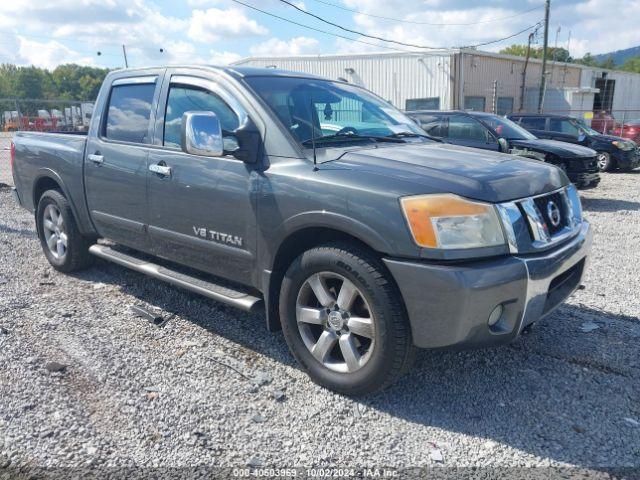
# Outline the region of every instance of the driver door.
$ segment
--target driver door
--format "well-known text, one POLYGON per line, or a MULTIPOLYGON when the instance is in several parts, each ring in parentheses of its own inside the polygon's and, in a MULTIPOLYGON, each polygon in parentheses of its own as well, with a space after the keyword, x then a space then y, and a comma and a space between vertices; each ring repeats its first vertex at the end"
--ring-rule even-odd
POLYGON ((150 151, 148 162, 153 171, 148 171, 149 235, 154 253, 161 257, 246 284, 250 283, 256 249, 255 187, 258 177, 254 167, 230 155, 211 157, 185 153, 181 149, 181 130, 183 114, 188 111, 213 111, 220 121, 223 132, 229 141, 233 131, 241 125, 246 114, 237 101, 216 82, 208 79, 174 74, 163 86, 156 127, 155 142, 157 147, 150 151))

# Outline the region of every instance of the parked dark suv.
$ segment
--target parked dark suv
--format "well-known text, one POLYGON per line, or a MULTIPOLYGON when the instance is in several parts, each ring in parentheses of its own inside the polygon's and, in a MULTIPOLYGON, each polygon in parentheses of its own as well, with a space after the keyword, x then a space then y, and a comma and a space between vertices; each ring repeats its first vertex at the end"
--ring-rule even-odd
POLYGON ((595 151, 584 147, 551 140, 541 140, 526 130, 507 118, 489 113, 464 111, 412 111, 407 112, 430 136, 441 139, 447 143, 513 154, 548 162, 564 170, 572 182, 579 187, 595 186, 600 182, 595 151))
POLYGON ((588 126, 580 120, 570 116, 550 114, 514 114, 507 116, 538 137, 576 144, 583 145, 597 151, 598 168, 602 171, 608 171, 618 168, 626 171, 640 166, 640 159, 635 142, 625 138, 602 134, 588 126))

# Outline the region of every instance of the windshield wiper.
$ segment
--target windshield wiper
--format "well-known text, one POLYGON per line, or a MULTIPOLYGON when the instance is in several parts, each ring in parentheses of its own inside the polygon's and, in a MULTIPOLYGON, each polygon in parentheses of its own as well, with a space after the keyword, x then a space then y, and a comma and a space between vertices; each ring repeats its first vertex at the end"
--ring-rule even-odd
POLYGON ((413 132, 410 132, 399 132, 390 134, 385 138, 395 138, 399 139, 406 138, 423 138, 434 141, 438 142, 442 142, 442 140, 438 138, 430 136, 427 134, 421 134, 413 132))
POLYGON ((378 142, 403 143, 405 142, 400 138, 367 135, 363 135, 351 133, 338 133, 335 134, 318 137, 314 139, 307 139, 302 142, 302 146, 311 146, 315 140, 316 145, 317 144, 327 140, 340 140, 338 141, 347 140, 366 140, 378 142))

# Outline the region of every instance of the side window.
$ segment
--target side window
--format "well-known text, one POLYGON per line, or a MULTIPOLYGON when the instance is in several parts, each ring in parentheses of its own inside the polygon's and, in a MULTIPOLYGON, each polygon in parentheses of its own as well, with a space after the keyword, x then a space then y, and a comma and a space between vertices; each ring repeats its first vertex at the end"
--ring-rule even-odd
POLYGON ((523 117, 520 123, 524 128, 529 129, 545 131, 545 127, 546 119, 543 117, 523 117))
POLYGON ((464 115, 453 115, 449 117, 448 134, 449 139, 465 140, 485 142, 488 140, 487 133, 485 129, 480 123, 473 119, 464 115))
POLYGON ((553 132, 558 132, 576 136, 580 135, 579 134, 579 129, 573 123, 566 119, 551 118, 549 130, 553 132))
POLYGON ((145 144, 149 143, 148 133, 153 97, 156 85, 152 83, 146 84, 134 84, 113 86, 111 91, 105 125, 104 134, 107 139, 145 144))
POLYGON ((422 114, 418 114, 414 116, 417 121, 423 130, 424 130, 430 135, 434 137, 442 137, 444 133, 442 126, 442 116, 436 115, 422 114))
POLYGON ((239 127, 239 119, 235 113, 218 95, 203 89, 193 86, 175 84, 170 86, 165 115, 163 145, 180 148, 181 142, 181 137, 182 117, 185 112, 192 111, 211 111, 215 113, 220 121, 223 132, 226 131, 231 132, 239 127))

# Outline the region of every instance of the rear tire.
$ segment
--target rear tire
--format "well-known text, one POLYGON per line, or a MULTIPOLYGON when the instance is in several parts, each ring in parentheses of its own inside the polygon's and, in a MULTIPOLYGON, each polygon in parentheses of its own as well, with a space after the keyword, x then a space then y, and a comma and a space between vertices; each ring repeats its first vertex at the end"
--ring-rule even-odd
POLYGON ((610 154, 606 152, 597 152, 597 163, 598 167, 601 172, 606 172, 611 171, 614 167, 614 163, 615 163, 612 159, 610 154))
POLYGON ((294 260, 288 269, 282 282, 279 307, 283 332, 292 354, 314 382, 339 393, 350 395, 364 395, 385 388, 406 372, 412 363, 415 351, 408 320, 400 294, 381 261, 369 251, 353 244, 340 242, 323 245, 307 251, 294 260))
POLYGON ((89 266, 93 263, 94 258, 88 251, 89 246, 93 243, 92 239, 83 236, 79 231, 69 203, 62 193, 57 190, 48 190, 43 193, 39 200, 36 212, 36 225, 39 238, 45 255, 50 264, 57 270, 64 272, 70 272, 83 269, 89 266))

